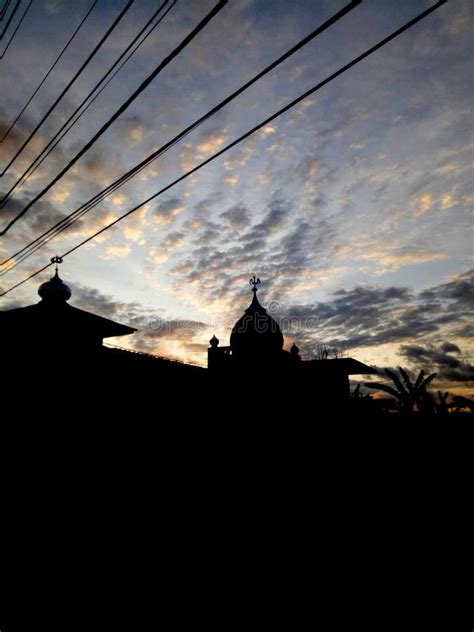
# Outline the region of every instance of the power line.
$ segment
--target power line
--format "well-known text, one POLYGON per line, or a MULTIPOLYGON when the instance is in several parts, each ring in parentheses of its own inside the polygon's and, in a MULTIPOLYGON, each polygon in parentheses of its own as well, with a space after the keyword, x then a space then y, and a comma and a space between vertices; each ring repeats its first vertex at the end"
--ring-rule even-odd
POLYGON ((17 0, 17 2, 0 36, 0 40, 4 38, 3 37, 7 31, 11 22, 17 11, 20 5, 21 0, 17 0))
POLYGON ((49 76, 77 34, 95 6, 98 0, 95 0, 80 23, 73 33, 60 53, 46 74, 29 99, 8 129, 0 141, 1 144, 7 137, 20 118, 49 76))
POLYGON ((20 219, 39 199, 43 197, 48 190, 81 158, 96 141, 130 105, 134 100, 169 63, 187 46, 224 7, 228 2, 228 0, 220 0, 217 4, 185 38, 155 69, 141 84, 137 89, 108 120, 90 140, 48 185, 28 203, 24 209, 14 218, 9 223, 4 230, 0 232, 0 236, 4 235, 14 223, 20 219))
POLYGON ((0 61, 2 60, 4 56, 8 49, 21 25, 27 14, 31 6, 32 2, 32 0, 30 0, 28 5, 24 12, 15 29, 2 54, 0 56, 0 61))
MULTIPOLYGON (((61 255, 62 259, 77 250, 142 207, 180 182, 198 171, 215 160, 229 150, 258 131, 308 97, 384 46, 447 2, 447 0, 439 0, 436 4, 421 13, 388 36, 311 88, 238 138, 189 171, 182 175, 150 197, 91 235, 61 255)), ((0 296, 6 295, 44 270, 53 263, 49 263, 39 270, 0 294, 0 296)))
POLYGON ((79 76, 84 70, 113 31, 127 12, 135 0, 128 0, 127 4, 99 42, 91 53, 71 80, 63 90, 59 96, 40 121, 35 128, 17 151, 0 175, 3 177, 9 168, 27 145, 64 96, 79 76))
POLYGON ((133 46, 159 14, 170 0, 165 0, 159 8, 148 21, 147 23, 135 37, 81 103, 65 122, 21 176, 12 186, 0 202, 0 208, 4 207, 14 190, 28 179, 42 163, 70 130, 80 119, 130 58, 146 40, 151 33, 156 29, 169 12, 175 5, 178 0, 174 0, 167 10, 120 65, 117 69, 92 99, 91 97, 119 63, 127 54, 133 46), (81 111, 85 103, 91 99, 87 106, 81 111), (69 126, 72 119, 73 121, 69 126))
POLYGON ((6 11, 7 11, 10 4, 11 0, 5 0, 4 5, 0 11, 0 21, 2 21, 6 11))
POLYGON ((14 264, 0 275, 4 275, 64 230, 95 207, 104 199, 144 169, 153 161, 163 154, 199 126, 223 108, 229 103, 311 41, 360 4, 363 0, 353 0, 351 2, 279 57, 235 91, 190 125, 163 146, 151 154, 138 164, 74 211, 68 216, 58 222, 44 233, 6 260, 0 263, 1 267, 15 258, 14 264))

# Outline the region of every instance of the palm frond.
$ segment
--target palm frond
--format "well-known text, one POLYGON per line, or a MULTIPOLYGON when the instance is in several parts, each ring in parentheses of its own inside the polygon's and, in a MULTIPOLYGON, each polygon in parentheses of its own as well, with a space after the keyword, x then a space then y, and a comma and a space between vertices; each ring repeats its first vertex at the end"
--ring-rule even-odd
POLYGON ((394 382, 395 386, 399 389, 399 396, 403 396, 404 398, 408 394, 407 390, 403 385, 398 377, 394 372, 389 369, 385 369, 385 372, 390 379, 394 382))
POLYGON ((420 390, 426 390, 427 387, 437 375, 437 373, 433 373, 424 379, 422 383, 420 385, 420 390))
POLYGON ((410 377, 406 371, 401 367, 399 367, 399 371, 405 383, 406 384, 411 386, 411 381, 410 377))
POLYGON ((415 385, 415 390, 419 388, 422 381, 425 375, 425 371, 421 370, 416 380, 415 385))

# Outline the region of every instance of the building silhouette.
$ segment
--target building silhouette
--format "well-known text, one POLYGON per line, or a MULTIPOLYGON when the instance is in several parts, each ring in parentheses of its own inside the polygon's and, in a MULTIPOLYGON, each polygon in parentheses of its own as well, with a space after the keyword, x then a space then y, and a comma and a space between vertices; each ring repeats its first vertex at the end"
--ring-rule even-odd
POLYGON ((133 334, 137 329, 70 305, 71 289, 62 281, 56 268, 54 276, 39 287, 38 292, 41 300, 36 304, 0 312, 0 338, 2 354, 2 367, 9 367, 5 374, 10 387, 49 391, 54 390, 56 400, 61 397, 66 400, 74 392, 85 389, 86 397, 99 395, 102 401, 106 397, 110 400, 118 394, 124 401, 136 398, 135 402, 150 402, 146 390, 156 393, 157 383, 164 388, 174 381, 199 382, 200 375, 205 373, 205 369, 143 353, 104 346, 104 339, 133 334))
POLYGON ((136 329, 83 310, 68 304, 71 294, 70 288, 61 279, 56 268, 54 276, 39 287, 38 293, 42 300, 36 304, 0 312, 0 322, 3 340, 2 344, 5 354, 11 357, 21 356, 39 360, 42 364, 53 362, 68 363, 100 354, 103 347, 103 340, 107 338, 132 334, 136 329))
POLYGON ((289 352, 283 349, 284 339, 280 326, 276 321, 259 302, 257 295, 259 280, 254 276, 251 280, 253 299, 241 318, 235 324, 230 335, 230 345, 221 347, 216 337, 211 338, 208 353, 208 370, 222 382, 226 382, 226 376, 232 375, 232 381, 239 380, 245 383, 246 378, 270 377, 273 384, 280 384, 298 388, 298 398, 305 401, 311 396, 320 398, 322 405, 330 406, 333 402, 344 403, 350 398, 349 376, 356 375, 376 374, 376 370, 352 358, 345 358, 314 360, 301 360, 298 348, 294 343, 289 352))
POLYGON ((108 414, 113 406, 116 411, 120 402, 132 403, 135 412, 154 409, 173 392, 178 394, 179 411, 220 420, 229 419, 231 407, 234 413, 247 415, 248 395, 252 398, 252 414, 272 418, 279 415, 283 405, 289 407, 292 415, 300 418, 312 415, 311 411, 349 406, 349 376, 376 373, 374 369, 351 358, 316 360, 302 360, 295 343, 288 352, 284 347, 284 338, 279 324, 260 303, 257 297, 258 278, 251 279, 253 300, 231 330, 229 346, 220 346, 219 340, 213 335, 208 352, 208 369, 132 351, 104 346, 103 341, 109 338, 134 334, 134 328, 70 305, 71 289, 62 281, 56 268, 54 276, 37 289, 41 299, 37 304, 0 312, 0 334, 3 366, 9 368, 5 373, 7 387, 38 394, 42 400, 45 392, 64 406, 69 406, 71 394, 80 392, 84 398, 82 404, 99 401, 108 414))

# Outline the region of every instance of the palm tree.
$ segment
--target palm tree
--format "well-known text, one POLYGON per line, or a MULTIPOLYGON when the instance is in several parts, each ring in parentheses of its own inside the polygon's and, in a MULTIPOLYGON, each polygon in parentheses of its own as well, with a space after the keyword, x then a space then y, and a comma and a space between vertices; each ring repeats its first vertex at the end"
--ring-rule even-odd
POLYGON ((416 404, 419 411, 427 411, 430 406, 430 397, 426 390, 428 386, 437 374, 435 373, 425 377, 425 372, 421 370, 414 383, 407 372, 399 366, 399 370, 402 380, 390 369, 385 369, 385 374, 394 382, 394 387, 378 383, 365 383, 366 388, 381 390, 393 396, 397 401, 401 412, 405 414, 412 413, 416 404))

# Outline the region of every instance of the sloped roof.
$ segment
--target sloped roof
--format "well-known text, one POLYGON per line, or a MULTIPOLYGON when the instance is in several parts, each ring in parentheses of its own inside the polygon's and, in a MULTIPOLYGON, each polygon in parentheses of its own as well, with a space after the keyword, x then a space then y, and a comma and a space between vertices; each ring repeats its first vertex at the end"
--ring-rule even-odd
POLYGON ((328 372, 341 373, 348 375, 357 375, 374 374, 378 373, 375 369, 352 358, 340 358, 338 359, 310 360, 302 362, 301 365, 306 369, 328 372))
POLYGON ((72 306, 66 303, 55 304, 51 305, 42 301, 37 304, 0 312, 0 326, 3 334, 10 331, 25 335, 55 329, 67 334, 105 338, 132 334, 136 329, 72 306))

